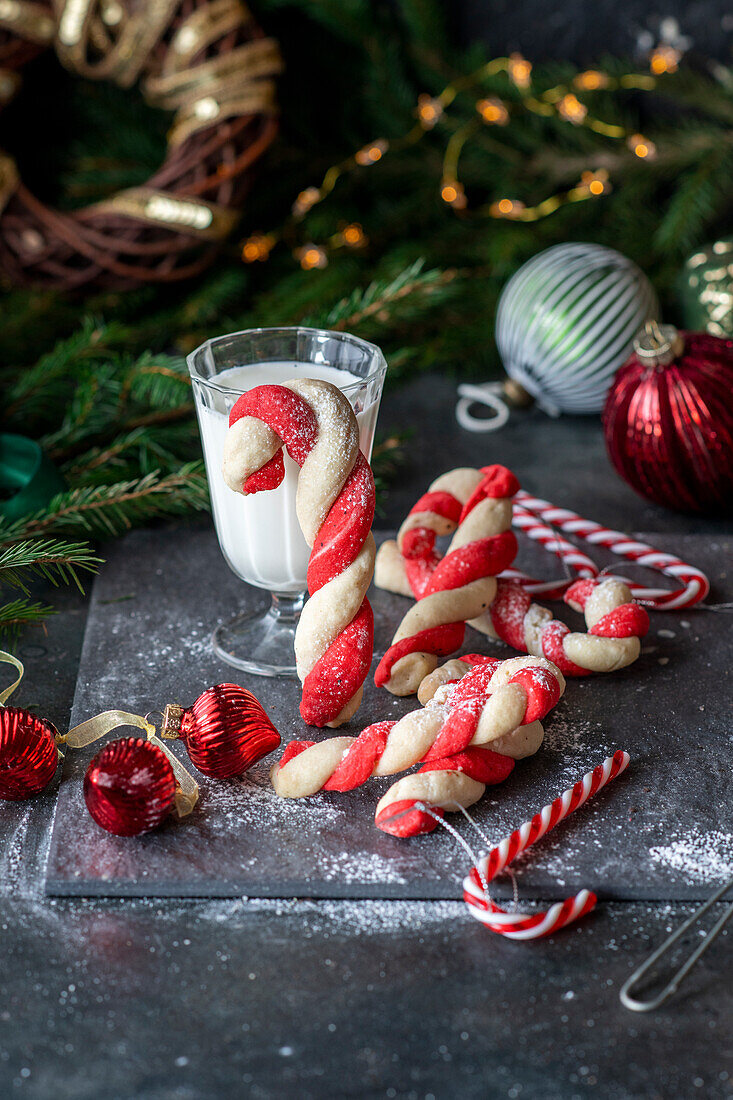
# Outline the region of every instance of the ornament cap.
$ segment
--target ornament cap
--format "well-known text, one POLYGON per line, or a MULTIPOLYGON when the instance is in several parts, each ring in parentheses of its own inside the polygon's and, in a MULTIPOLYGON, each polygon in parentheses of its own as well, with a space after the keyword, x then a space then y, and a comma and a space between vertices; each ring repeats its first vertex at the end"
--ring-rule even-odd
POLYGON ((524 408, 528 407, 534 403, 534 396, 519 382, 513 378, 506 378, 502 385, 502 392, 503 396, 509 405, 514 408, 524 408))
POLYGON ((178 704, 173 703, 166 705, 160 735, 162 739, 169 739, 174 740, 180 738, 182 721, 185 712, 185 708, 178 704))
POLYGON ((661 324, 654 320, 648 320, 643 328, 634 339, 634 349, 637 357, 644 365, 655 366, 663 366, 672 362, 681 355, 684 350, 684 339, 675 326, 668 324, 661 324))

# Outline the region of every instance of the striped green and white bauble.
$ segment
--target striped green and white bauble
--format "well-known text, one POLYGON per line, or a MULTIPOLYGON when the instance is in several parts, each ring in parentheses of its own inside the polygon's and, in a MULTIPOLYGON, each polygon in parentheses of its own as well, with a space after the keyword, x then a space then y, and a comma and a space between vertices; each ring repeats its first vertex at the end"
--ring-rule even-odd
POLYGON ((634 338, 647 320, 659 318, 658 305, 654 290, 645 275, 633 262, 614 250, 592 243, 569 243, 550 248, 531 259, 509 281, 500 298, 497 316, 496 339, 507 374, 527 391, 545 411, 554 416, 561 412, 579 414, 600 412, 615 373, 631 353, 634 338))

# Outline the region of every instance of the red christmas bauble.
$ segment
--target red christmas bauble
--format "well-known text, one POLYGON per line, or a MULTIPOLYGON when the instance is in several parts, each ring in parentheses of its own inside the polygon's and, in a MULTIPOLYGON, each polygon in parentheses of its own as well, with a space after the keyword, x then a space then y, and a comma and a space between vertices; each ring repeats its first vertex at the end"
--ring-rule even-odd
POLYGON ((0 799, 12 801, 23 800, 43 790, 54 776, 59 760, 56 744, 57 731, 51 723, 23 709, 10 706, 0 706, 0 799))
POLYGON ((87 807, 95 822, 108 832, 121 836, 135 836, 158 827, 174 808, 176 784, 173 770, 170 763, 159 747, 139 738, 129 737, 108 743, 90 762, 84 780, 84 796, 87 807))
POLYGON ((234 684, 220 684, 205 690, 190 707, 183 710, 180 716, 180 737, 184 740, 192 762, 203 774, 216 779, 223 779, 241 776, 256 762, 279 746, 280 736, 257 699, 250 691, 234 684))
POLYGON ((635 353, 618 372, 608 394, 603 415, 603 425, 608 452, 615 469, 640 495, 671 509, 689 512, 717 512, 731 508, 733 491, 733 342, 703 333, 679 333, 671 326, 663 325, 646 329, 635 341, 635 353))

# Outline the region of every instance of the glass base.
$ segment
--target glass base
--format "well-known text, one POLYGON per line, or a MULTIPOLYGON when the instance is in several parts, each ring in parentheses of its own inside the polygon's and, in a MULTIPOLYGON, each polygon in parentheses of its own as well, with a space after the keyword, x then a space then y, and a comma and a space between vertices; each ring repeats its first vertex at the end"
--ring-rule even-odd
POLYGON ((297 678, 294 653, 294 640, 297 623, 305 601, 305 593, 293 594, 271 593, 271 604, 269 608, 263 608, 243 613, 216 628, 212 635, 212 645, 215 652, 224 662, 240 670, 260 676, 297 678))

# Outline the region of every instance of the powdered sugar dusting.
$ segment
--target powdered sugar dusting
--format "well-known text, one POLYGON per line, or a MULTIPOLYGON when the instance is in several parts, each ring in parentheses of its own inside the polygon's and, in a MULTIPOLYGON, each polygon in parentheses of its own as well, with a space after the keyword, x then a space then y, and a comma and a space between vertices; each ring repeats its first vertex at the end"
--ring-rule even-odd
POLYGON ((715 883, 733 875, 733 835, 715 829, 707 833, 694 829, 679 835, 668 844, 650 848, 650 856, 653 861, 673 870, 683 872, 688 880, 701 883, 715 883))

